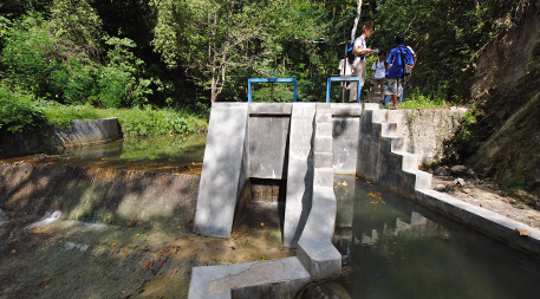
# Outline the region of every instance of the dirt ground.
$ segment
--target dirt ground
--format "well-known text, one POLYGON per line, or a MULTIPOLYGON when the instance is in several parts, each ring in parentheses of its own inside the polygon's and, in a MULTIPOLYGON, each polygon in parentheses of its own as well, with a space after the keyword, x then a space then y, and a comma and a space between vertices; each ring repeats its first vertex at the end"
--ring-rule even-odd
POLYGON ((280 233, 278 229, 261 225, 257 228, 237 227, 231 239, 208 238, 184 232, 180 228, 176 231, 174 227, 145 226, 136 224, 126 227, 82 222, 70 220, 61 220, 46 226, 28 229, 28 219, 19 219, 0 226, 0 239, 3 240, 0 246, 0 298, 187 298, 191 268, 198 265, 210 265, 280 258, 291 255, 289 251, 281 247, 280 233))
MULTIPOLYGON (((464 186, 457 185, 440 191, 444 191, 464 201, 493 211, 510 218, 536 228, 540 228, 540 210, 533 206, 536 201, 532 199, 532 195, 528 194, 509 194, 500 190, 497 185, 489 182, 477 179, 464 179, 464 186), (525 204, 529 202, 532 204, 525 204)), ((433 176, 433 186, 445 186, 452 183, 456 178, 449 176, 433 176)))

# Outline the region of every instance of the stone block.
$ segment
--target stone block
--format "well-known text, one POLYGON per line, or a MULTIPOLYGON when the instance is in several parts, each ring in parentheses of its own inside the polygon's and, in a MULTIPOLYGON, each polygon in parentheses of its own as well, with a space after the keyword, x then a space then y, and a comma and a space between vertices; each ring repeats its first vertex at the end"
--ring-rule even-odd
POLYGON ((313 280, 328 279, 326 278, 336 277, 341 274, 341 270, 342 262, 341 255, 329 240, 301 239, 298 244, 297 256, 309 272, 313 280))
POLYGON ((261 294, 268 292, 267 295, 273 295, 269 298, 294 298, 295 293, 299 291, 310 279, 309 273, 303 266, 297 257, 290 257, 273 261, 244 263, 240 264, 199 267, 194 267, 192 271, 188 299, 228 299, 233 298, 238 299, 261 298, 261 294))

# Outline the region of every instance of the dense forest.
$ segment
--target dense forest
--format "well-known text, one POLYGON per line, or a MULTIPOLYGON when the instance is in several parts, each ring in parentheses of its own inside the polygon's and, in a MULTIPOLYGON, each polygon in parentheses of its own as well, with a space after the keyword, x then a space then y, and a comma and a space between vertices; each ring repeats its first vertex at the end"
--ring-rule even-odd
MULTIPOLYGON (((242 101, 246 99, 247 77, 295 77, 299 80, 301 101, 322 101, 325 78, 336 73, 357 14, 357 2, 363 2, 360 26, 366 22, 375 23, 375 32, 367 45, 382 51, 390 50, 396 33, 404 33, 407 42, 418 53, 418 63, 408 86, 408 97, 441 103, 470 104, 472 78, 481 48, 514 24, 529 1, 493 0, 483 1, 429 0, 345 0, 335 1, 275 0, 236 1, 192 0, 5 0, 0 3, 0 134, 11 134, 46 122, 58 125, 72 119, 111 116, 119 116, 128 134, 141 135, 188 132, 195 129, 213 101, 242 101)), ((289 89, 261 87, 257 91, 256 100, 289 100, 289 89)))

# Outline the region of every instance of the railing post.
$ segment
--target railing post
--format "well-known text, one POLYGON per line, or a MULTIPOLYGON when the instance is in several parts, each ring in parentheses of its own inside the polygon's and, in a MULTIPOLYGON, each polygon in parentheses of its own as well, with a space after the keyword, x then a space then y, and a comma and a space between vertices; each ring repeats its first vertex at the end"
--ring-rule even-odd
POLYGON ((357 84, 357 103, 360 104, 361 102, 361 93, 363 86, 363 85, 360 78, 356 76, 348 76, 340 77, 334 76, 336 77, 330 77, 327 79, 326 94, 326 103, 330 103, 331 101, 331 86, 332 82, 356 82, 357 84))

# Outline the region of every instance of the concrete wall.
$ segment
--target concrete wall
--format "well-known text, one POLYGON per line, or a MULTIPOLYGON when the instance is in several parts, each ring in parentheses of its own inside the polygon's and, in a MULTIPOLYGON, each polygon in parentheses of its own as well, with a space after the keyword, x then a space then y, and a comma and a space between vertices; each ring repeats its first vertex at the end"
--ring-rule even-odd
POLYGON ((289 133, 290 119, 290 115, 269 115, 251 114, 248 123, 248 153, 249 177, 263 179, 282 179, 284 168, 286 164, 286 152, 289 133))
POLYGON ((105 143, 121 139, 123 136, 120 124, 116 118, 109 119, 87 120, 75 120, 66 128, 45 128, 38 131, 10 136, 0 136, 0 158, 20 156, 44 152, 47 153, 55 153, 60 152, 66 148, 94 144, 105 143))
POLYGON ((453 138, 458 130, 467 110, 464 108, 451 108, 449 109, 432 109, 410 110, 389 110, 387 114, 386 121, 397 125, 396 132, 396 136, 403 137, 406 142, 404 149, 408 152, 418 154, 420 164, 430 164, 439 162, 443 158, 445 142, 453 138))
POLYGON ((420 157, 414 154, 408 153, 405 148, 406 140, 397 133, 397 127, 395 123, 388 122, 390 112, 378 109, 366 110, 361 119, 361 132, 360 139, 362 140, 358 157, 358 174, 386 187, 391 190, 415 201, 447 217, 455 220, 490 237, 501 241, 512 247, 534 254, 540 254, 540 230, 534 228, 478 206, 464 202, 445 193, 438 192, 431 189, 431 174, 418 170, 418 166, 420 162, 420 157), (527 232, 525 236, 519 232, 527 232))
POLYGON ((52 210, 61 210, 67 219, 100 222, 125 225, 134 221, 150 225, 158 225, 175 231, 180 227, 186 232, 191 230, 190 226, 194 218, 199 175, 181 175, 134 170, 130 171, 111 169, 66 166, 59 163, 37 163, 32 161, 12 163, 0 162, 0 208, 22 218, 33 217, 39 218, 52 210))
POLYGON ((195 220, 195 231, 208 236, 229 237, 232 231, 234 216, 237 205, 242 196, 248 177, 248 160, 246 155, 248 116, 248 108, 245 104, 233 103, 219 103, 213 105, 210 117, 202 172, 197 200, 197 206, 195 220))

